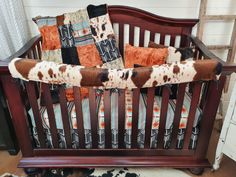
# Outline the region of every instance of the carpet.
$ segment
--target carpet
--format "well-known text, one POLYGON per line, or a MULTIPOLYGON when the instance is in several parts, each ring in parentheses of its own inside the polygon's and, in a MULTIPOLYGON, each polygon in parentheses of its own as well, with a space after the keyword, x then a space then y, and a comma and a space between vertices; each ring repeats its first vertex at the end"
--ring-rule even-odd
POLYGON ((116 168, 106 169, 108 168, 102 169, 103 168, 98 168, 96 169, 92 169, 92 173, 88 174, 87 173, 87 177, 172 177, 176 176, 181 177, 192 177, 183 171, 175 169, 167 168, 116 168))
MULTIPOLYGON (((43 170, 42 169, 41 174, 36 175, 39 177, 176 177, 174 176, 181 177, 192 177, 183 171, 175 169, 169 168, 97 168, 95 169, 49 169, 43 170)), ((13 174, 7 173, 0 175, 0 177, 17 177, 19 176, 13 174)), ((32 174, 33 177, 37 174, 32 174)))

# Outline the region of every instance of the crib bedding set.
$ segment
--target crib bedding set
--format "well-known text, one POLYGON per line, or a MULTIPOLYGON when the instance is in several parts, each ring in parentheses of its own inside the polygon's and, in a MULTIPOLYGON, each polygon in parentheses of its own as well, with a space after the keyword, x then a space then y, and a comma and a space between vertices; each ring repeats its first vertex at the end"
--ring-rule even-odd
MULTIPOLYGON (((119 89, 125 89, 125 134, 124 136, 126 149, 131 147, 132 109, 132 89, 137 88, 144 88, 156 86, 162 86, 168 84, 172 84, 171 92, 176 93, 173 89, 177 89, 177 84, 182 83, 203 80, 217 80, 221 71, 221 64, 214 60, 200 60, 196 61, 190 60, 184 60, 192 57, 193 52, 189 52, 190 49, 179 49, 149 43, 149 48, 141 47, 137 48, 127 45, 125 49, 125 57, 123 61, 118 48, 117 43, 109 16, 106 5, 101 5, 97 6, 89 5, 87 8, 54 17, 38 17, 34 19, 39 28, 43 40, 42 45, 42 60, 39 61, 35 60, 17 58, 11 61, 9 68, 11 75, 15 78, 19 78, 26 81, 37 81, 52 84, 62 84, 67 88, 74 86, 83 88, 92 86, 97 88, 96 94, 97 106, 96 112, 99 122, 98 132, 99 134, 99 147, 104 149, 105 143, 104 102, 103 93, 104 89, 111 89, 111 118, 112 140, 112 148, 118 148, 118 103, 119 89), (134 68, 136 64, 143 66, 143 67, 134 68), (158 63, 154 60, 158 58, 158 63)), ((191 95, 186 87, 186 91, 182 108, 177 143, 175 147, 181 149, 183 146, 184 134, 188 118, 191 101, 191 95)), ((147 100, 147 96, 144 90, 141 89, 139 107, 138 127, 139 131, 138 136, 138 143, 140 148, 144 148, 144 143, 147 100)), ((160 94, 155 94, 153 109, 152 126, 150 147, 155 148, 158 143, 157 141, 162 98, 160 94)), ((164 141, 164 148, 169 148, 170 144, 176 103, 176 95, 171 96, 168 105, 164 141)), ((82 99, 82 105, 85 133, 86 148, 92 148, 89 100, 86 96, 82 99)), ((72 148, 79 148, 79 140, 77 132, 77 125, 75 109, 73 99, 69 100, 67 96, 68 101, 67 105, 73 144, 72 148)), ((60 104, 57 103, 53 105, 58 132, 59 144, 60 148, 66 148, 66 143, 64 135, 60 104)), ((38 101, 44 129, 47 136, 46 142, 48 147, 53 147, 47 111, 46 107, 40 104, 40 97, 38 101)), ((196 111, 191 140, 189 148, 193 150, 196 146, 202 111, 198 106, 196 111)), ((32 132, 36 147, 40 147, 37 134, 35 121, 31 107, 28 112, 32 125, 32 132)))

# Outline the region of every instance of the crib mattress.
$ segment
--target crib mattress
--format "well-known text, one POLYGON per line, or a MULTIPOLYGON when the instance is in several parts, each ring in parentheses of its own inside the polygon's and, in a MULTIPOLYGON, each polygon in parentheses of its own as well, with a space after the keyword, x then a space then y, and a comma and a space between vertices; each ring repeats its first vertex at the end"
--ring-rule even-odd
MULTIPOLYGON (((126 148, 130 148, 131 146, 132 113, 132 92, 126 89, 125 96, 125 128, 126 132, 124 136, 126 148)), ((111 118, 112 140, 112 147, 117 149, 118 145, 118 93, 115 92, 111 94, 111 118)), ((158 96, 155 96, 153 108, 152 130, 151 133, 151 142, 150 146, 154 149, 157 145, 157 138, 160 119, 161 102, 162 98, 158 96)), ((145 94, 140 94, 139 110, 138 129, 139 130, 138 137, 138 143, 141 149, 144 146, 145 124, 146 120, 146 100, 147 98, 145 94)), ((178 140, 176 148, 182 148, 184 136, 190 105, 191 99, 188 93, 185 93, 185 96, 181 116, 179 127, 178 140)), ((170 144, 171 139, 171 135, 173 123, 176 100, 169 100, 166 120, 164 142, 164 148, 168 148, 170 144)), ((89 99, 83 99, 82 104, 84 123, 86 146, 87 148, 91 148, 92 141, 91 140, 91 133, 89 103, 89 99)), ((98 100, 97 110, 99 126, 99 147, 103 148, 105 144, 105 139, 104 104, 104 100, 102 95, 98 100)), ((79 143, 78 134, 76 133, 77 125, 75 107, 73 102, 68 102, 67 105, 73 141, 73 148, 79 148, 79 143)), ((59 146, 63 148, 66 146, 63 128, 60 105, 58 103, 53 105, 56 121, 56 125, 60 139, 59 146)), ((49 121, 46 108, 45 106, 40 107, 40 111, 44 128, 47 136, 47 143, 49 147, 53 147, 52 146, 49 121)), ((197 107, 197 109, 193 126, 192 139, 190 146, 190 148, 195 148, 197 139, 197 136, 199 131, 198 127, 198 123, 201 117, 201 109, 197 107)), ((39 147, 38 139, 32 110, 31 108, 28 112, 30 116, 33 128, 33 136, 37 146, 39 147)))

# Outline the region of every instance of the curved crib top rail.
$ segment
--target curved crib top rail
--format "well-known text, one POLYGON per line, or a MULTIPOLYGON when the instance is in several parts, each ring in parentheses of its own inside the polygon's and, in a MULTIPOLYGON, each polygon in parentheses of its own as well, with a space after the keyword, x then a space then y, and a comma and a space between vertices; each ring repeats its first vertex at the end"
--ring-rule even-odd
POLYGON ((125 17, 125 21, 122 22, 129 22, 133 23, 138 22, 140 23, 140 20, 137 19, 139 19, 156 24, 160 24, 164 26, 180 26, 184 27, 188 26, 192 27, 197 23, 199 22, 199 19, 192 19, 174 18, 166 17, 154 14, 144 10, 133 7, 120 5, 109 5, 108 8, 109 13, 112 19, 112 22, 121 22, 125 17), (131 18, 134 20, 132 21, 126 21, 130 19, 131 18))
POLYGON ((167 84, 182 83, 203 80, 203 81, 210 80, 216 80, 221 72, 222 66, 218 61, 214 60, 203 60, 191 61, 177 62, 170 64, 157 65, 152 67, 146 67, 123 69, 115 69, 93 68, 87 68, 82 66, 78 66, 66 64, 59 64, 52 62, 30 59, 14 58, 10 63, 8 67, 13 78, 17 78, 28 81, 35 81, 54 84, 68 84, 72 86, 79 86, 77 87, 86 86, 96 86, 94 87, 101 86, 105 88, 118 88, 122 89, 127 88, 131 89, 133 88, 152 87, 159 86, 167 84))

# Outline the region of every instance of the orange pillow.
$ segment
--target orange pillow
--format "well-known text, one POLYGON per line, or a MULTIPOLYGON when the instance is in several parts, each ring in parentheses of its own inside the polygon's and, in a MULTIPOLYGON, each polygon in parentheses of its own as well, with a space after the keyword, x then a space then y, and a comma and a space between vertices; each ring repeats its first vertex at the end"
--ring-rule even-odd
POLYGON ((137 47, 132 46, 128 44, 126 44, 125 49, 125 68, 133 68, 134 66, 134 64, 142 65, 143 66, 147 66, 160 65, 165 63, 168 55, 168 49, 166 48, 157 49, 153 48, 137 47))
MULTIPOLYGON (((67 101, 73 101, 74 99, 74 95, 73 88, 69 88, 65 89, 65 90, 67 101)), ((87 88, 83 87, 80 88, 81 99, 87 98, 89 94, 89 92, 87 88)))

